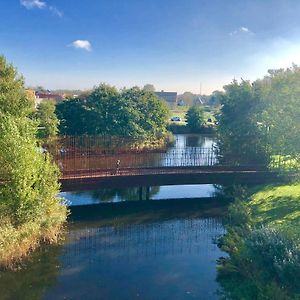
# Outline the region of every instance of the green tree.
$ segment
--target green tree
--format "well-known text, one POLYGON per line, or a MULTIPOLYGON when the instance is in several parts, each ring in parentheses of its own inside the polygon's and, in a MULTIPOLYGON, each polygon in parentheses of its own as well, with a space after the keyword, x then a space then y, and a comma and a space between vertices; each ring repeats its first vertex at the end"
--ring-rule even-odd
POLYGON ((209 105, 220 105, 222 103, 222 99, 224 96, 224 92, 216 90, 217 91, 214 91, 211 95, 208 100, 209 105))
POLYGON ((58 177, 59 173, 57 168, 52 162, 50 157, 39 150, 36 137, 37 127, 37 122, 30 119, 29 114, 32 110, 32 101, 26 97, 23 81, 18 77, 16 71, 1 58, 1 66, 0 73, 4 74, 0 82, 1 99, 0 112, 0 159, 1 181, 6 183, 0 186, 0 265, 8 265, 14 260, 20 258, 36 247, 40 241, 54 242, 57 238, 61 228, 66 219, 67 211, 66 207, 62 205, 57 197, 59 190, 58 177))
POLYGON ((129 89, 124 89, 119 92, 116 88, 105 84, 102 84, 97 87, 84 99, 77 99, 65 101, 57 105, 57 113, 60 120, 60 125, 61 133, 70 135, 93 134, 141 138, 160 136, 166 132, 166 128, 168 115, 168 109, 166 105, 151 92, 144 91, 136 87, 129 89))
POLYGON ((269 74, 264 79, 256 82, 262 87, 261 96, 263 100, 263 105, 261 108, 261 124, 268 132, 267 138, 273 154, 291 155, 298 158, 300 153, 300 141, 298 137, 300 130, 300 68, 294 64, 292 67, 285 70, 281 69, 277 70, 269 70, 269 74))
POLYGON ((243 80, 239 83, 235 79, 232 83, 224 87, 225 93, 222 99, 222 103, 221 114, 219 118, 218 134, 219 140, 219 146, 221 153, 223 162, 234 164, 267 164, 270 156, 267 138, 267 132, 264 126, 260 126, 262 111, 263 107, 261 93, 262 95, 261 85, 253 85, 248 81, 243 80))
POLYGON ((200 130, 203 127, 204 123, 204 111, 202 106, 198 105, 193 105, 195 106, 190 107, 186 115, 187 122, 187 126, 192 130, 190 131, 196 132, 200 130))
POLYGON ((184 92, 183 94, 178 96, 178 100, 180 100, 184 101, 185 105, 192 106, 193 106, 194 102, 197 98, 198 96, 190 92, 184 92))
POLYGON ((221 151, 222 159, 228 162, 240 164, 262 164, 267 165, 274 155, 279 155, 292 156, 293 158, 300 159, 300 142, 298 138, 300 130, 300 68, 294 64, 291 68, 275 70, 270 70, 267 76, 252 83, 243 80, 239 83, 236 81, 224 87, 225 93, 222 99, 222 105, 218 128, 219 138, 219 146, 221 151))
POLYGON ((8 64, 3 56, 0 56, 0 113, 6 113, 10 114, 13 116, 26 116, 34 110, 34 99, 30 98, 26 93, 24 86, 24 81, 22 77, 17 74, 17 72, 12 65, 8 64))
POLYGON ((38 105, 36 113, 36 117, 39 123, 40 129, 38 132, 38 135, 40 138, 47 139, 55 137, 57 135, 58 131, 59 120, 58 119, 55 112, 55 102, 53 101, 45 101, 43 102, 42 102, 38 105))
POLYGON ((80 135, 88 133, 87 127, 87 123, 91 120, 88 120, 89 112, 85 109, 84 104, 84 100, 82 100, 77 98, 75 99, 66 100, 56 105, 56 114, 59 120, 59 130, 60 134, 65 135, 80 135))
POLYGON ((143 90, 146 91, 151 92, 155 92, 155 88, 153 84, 146 84, 145 86, 144 84, 143 90))

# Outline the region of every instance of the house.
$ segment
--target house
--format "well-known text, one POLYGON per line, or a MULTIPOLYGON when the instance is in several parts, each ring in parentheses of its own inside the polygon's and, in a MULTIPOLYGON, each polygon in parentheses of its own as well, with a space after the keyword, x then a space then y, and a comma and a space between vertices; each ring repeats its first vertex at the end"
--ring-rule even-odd
POLYGON ((60 94, 50 93, 52 92, 49 91, 45 92, 37 92, 35 93, 36 99, 36 103, 38 104, 44 101, 51 100, 55 101, 57 103, 62 102, 65 98, 65 96, 60 94))
POLYGON ((193 102, 194 102, 194 105, 203 105, 205 101, 200 97, 202 96, 197 97, 193 102))
POLYGON ((166 92, 163 91, 159 92, 155 92, 155 95, 162 100, 163 100, 171 107, 176 107, 177 103, 177 92, 166 92))

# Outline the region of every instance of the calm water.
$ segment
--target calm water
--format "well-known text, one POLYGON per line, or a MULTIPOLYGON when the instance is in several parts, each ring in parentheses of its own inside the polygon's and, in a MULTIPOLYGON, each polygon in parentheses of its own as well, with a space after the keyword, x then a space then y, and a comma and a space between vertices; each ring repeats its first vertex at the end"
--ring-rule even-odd
POLYGON ((216 145, 216 137, 213 135, 190 134, 189 134, 176 134, 174 135, 175 139, 175 143, 173 147, 170 149, 178 148, 183 149, 181 148, 198 147, 209 149, 216 145))
MULTIPOLYGON (((83 205, 104 203, 111 202, 136 201, 139 200, 139 188, 127 188, 122 189, 103 189, 91 191, 77 192, 60 193, 60 196, 66 199, 69 205, 83 205)), ((172 186, 150 187, 150 191, 149 195, 151 200, 178 199, 206 198, 213 197, 216 191, 215 185, 209 184, 204 184, 202 185, 188 185, 172 186)), ((143 198, 145 198, 145 189, 143 192, 143 198)))
POLYGON ((214 243, 215 238, 224 232, 221 221, 221 214, 224 209, 221 203, 211 199, 199 201, 186 199, 170 201, 150 201, 111 203, 87 207, 83 210, 75 211, 66 236, 66 240, 60 246, 46 247, 32 256, 25 269, 17 272, 2 272, 0 280, 1 299, 217 299, 216 293, 219 287, 216 281, 216 261, 219 257, 224 255, 214 243))
MULTIPOLYGON (((227 206, 220 199, 208 198, 216 191, 212 185, 188 186, 152 187, 150 191, 151 200, 174 199, 155 201, 137 201, 137 189, 102 190, 77 193, 61 193, 64 197, 72 203, 72 212, 64 241, 60 245, 44 247, 32 255, 21 270, 16 272, 0 272, 0 299, 128 299, 218 299, 217 292, 219 288, 216 278, 216 261, 220 256, 225 256, 215 244, 215 239, 225 232, 222 223, 222 216, 227 206), (87 205, 93 203, 101 203, 97 205, 87 205)), ((182 143, 186 146, 197 143, 212 145, 212 140, 194 137, 179 136, 175 146, 182 143)))

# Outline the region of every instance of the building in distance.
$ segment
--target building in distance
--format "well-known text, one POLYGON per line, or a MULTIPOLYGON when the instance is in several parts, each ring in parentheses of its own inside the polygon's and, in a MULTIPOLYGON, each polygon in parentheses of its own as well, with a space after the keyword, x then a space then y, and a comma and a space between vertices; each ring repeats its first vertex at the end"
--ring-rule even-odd
POLYGON ((57 103, 58 103, 62 102, 65 98, 65 95, 63 94, 59 94, 50 92, 50 91, 45 92, 43 91, 44 92, 37 91, 39 92, 35 92, 36 102, 37 105, 42 102, 51 100, 57 103))
POLYGON ((169 107, 174 108, 177 106, 177 92, 168 92, 163 91, 159 92, 154 92, 157 97, 166 102, 169 106, 169 107))

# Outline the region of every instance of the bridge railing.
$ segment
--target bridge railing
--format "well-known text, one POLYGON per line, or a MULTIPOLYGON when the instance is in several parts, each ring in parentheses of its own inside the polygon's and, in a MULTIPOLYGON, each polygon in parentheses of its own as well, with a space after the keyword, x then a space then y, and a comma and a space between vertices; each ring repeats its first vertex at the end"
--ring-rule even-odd
POLYGON ((56 161, 60 168, 63 174, 68 175, 79 173, 97 173, 101 172, 108 175, 121 171, 125 172, 142 170, 155 168, 157 172, 162 171, 165 169, 191 167, 207 167, 216 165, 218 162, 218 156, 215 149, 211 148, 189 147, 184 148, 177 148, 159 152, 127 153, 118 153, 114 154, 110 153, 106 154, 97 154, 84 151, 63 152, 56 156, 56 161))

